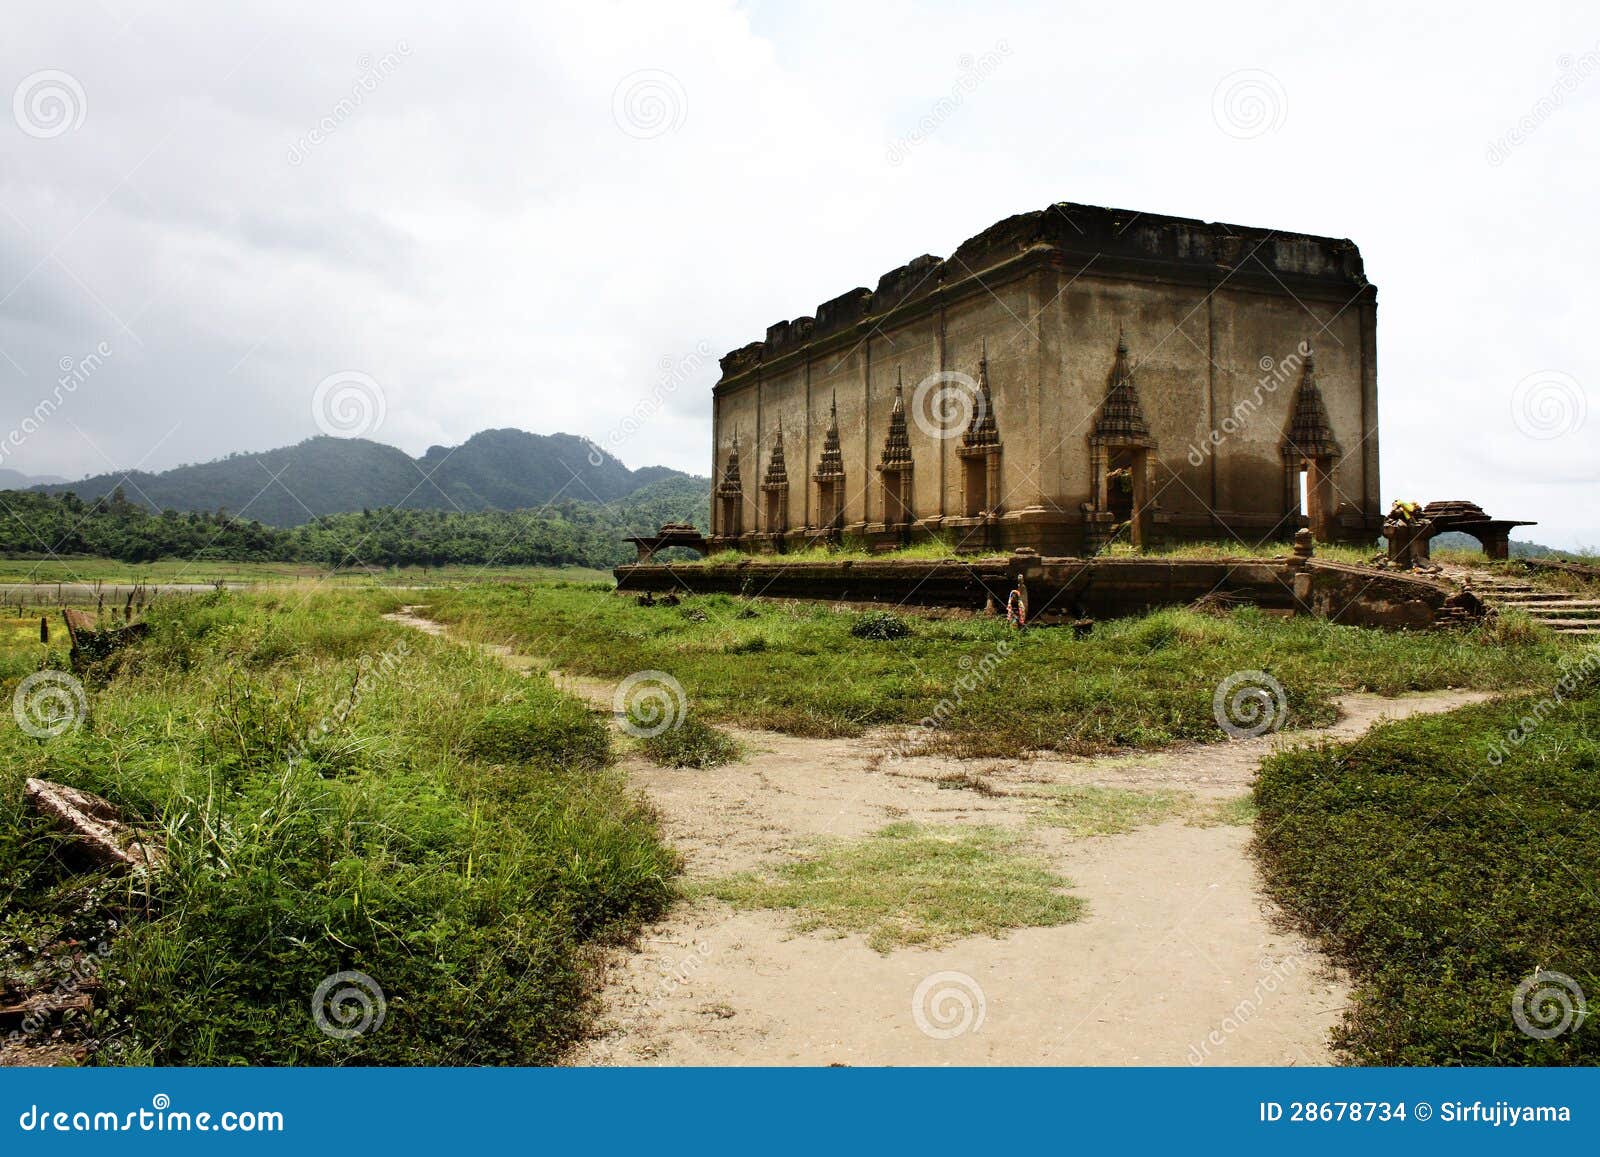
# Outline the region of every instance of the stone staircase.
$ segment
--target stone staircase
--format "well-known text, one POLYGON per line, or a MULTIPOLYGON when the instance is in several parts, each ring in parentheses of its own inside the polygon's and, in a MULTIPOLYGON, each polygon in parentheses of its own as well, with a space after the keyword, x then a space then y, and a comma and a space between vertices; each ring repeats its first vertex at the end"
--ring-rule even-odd
POLYGON ((1600 637, 1600 600, 1582 595, 1540 588, 1526 580, 1498 572, 1471 570, 1447 575, 1457 582, 1467 586, 1492 610, 1516 610, 1527 614, 1533 621, 1562 634, 1600 637))

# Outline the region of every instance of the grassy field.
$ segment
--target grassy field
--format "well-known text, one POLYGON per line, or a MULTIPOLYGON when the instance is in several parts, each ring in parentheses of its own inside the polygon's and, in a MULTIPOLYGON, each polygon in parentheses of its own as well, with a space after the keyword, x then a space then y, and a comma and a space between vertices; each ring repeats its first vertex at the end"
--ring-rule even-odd
POLYGON ((940 727, 917 729, 917 744, 965 756, 1013 757, 1035 749, 1087 754, 1224 738, 1213 715, 1212 696, 1221 679, 1234 672, 1265 670, 1286 688, 1289 726, 1331 722, 1334 695, 1359 688, 1385 694, 1452 687, 1505 688, 1546 682, 1573 647, 1537 630, 1394 634, 1329 624, 1309 617, 1285 620, 1246 609, 1222 617, 1172 609, 1102 624, 1085 640, 1059 629, 1015 634, 991 617, 905 617, 911 633, 900 639, 857 638, 851 631, 867 612, 822 604, 694 596, 679 606, 644 607, 599 585, 553 587, 482 586, 429 591, 427 613, 482 641, 499 642, 573 673, 617 680, 641 669, 665 671, 682 683, 692 710, 708 720, 813 736, 855 736, 868 727, 942 719, 940 727))
POLYGON ((1258 787, 1258 839, 1272 891, 1296 920, 1354 975, 1358 994, 1337 1041, 1356 1063, 1391 1065, 1595 1064, 1600 1061, 1600 1026, 1578 1017, 1578 992, 1600 1000, 1600 686, 1591 665, 1561 704, 1546 693, 1383 726, 1356 744, 1322 746, 1276 757, 1264 765, 1258 787), (1517 1005, 1538 1036, 1521 1030, 1512 1012, 1517 1005))
MULTIPOLYGON (((544 680, 521 678, 487 656, 380 619, 394 599, 375 593, 330 591, 308 601, 292 593, 214 594, 161 601, 150 614, 150 637, 85 676, 88 713, 78 728, 51 739, 26 735, 6 712, 0 743, 0 972, 26 976, 63 942, 110 942, 94 1028, 100 1064, 463 1064, 551 1062, 585 1029, 588 945, 624 937, 667 905, 677 860, 659 841, 654 820, 611 769, 611 735, 603 719, 544 680), (83 869, 59 835, 23 804, 26 776, 42 776, 105 795, 166 846, 167 863, 150 886, 83 869), (327 1036, 312 1018, 313 993, 339 972, 362 972, 383 995, 382 1026, 350 1040, 327 1036)), ((35 620, 5 625, 1 691, 9 702, 20 675, 42 662, 35 620)))
MULTIPOLYGON (((40 641, 40 614, 22 614, 8 613, 0 617, 0 686, 11 688, 21 678, 38 669, 49 652, 49 648, 40 641)), ((53 633, 64 630, 59 615, 45 615, 53 621, 49 627, 53 633)))
MULTIPOLYGON (((613 766, 615 740, 602 717, 545 680, 516 675, 487 654, 383 620, 382 613, 416 602, 464 638, 507 644, 567 672, 616 681, 637 671, 665 672, 684 687, 685 726, 636 743, 643 756, 691 776, 744 753, 716 723, 831 737, 937 718, 902 747, 1010 759, 1038 749, 1087 754, 1223 739, 1211 702, 1218 681, 1235 671, 1267 671, 1286 689, 1289 726, 1331 721, 1339 692, 1551 686, 1588 651, 1514 618, 1466 631, 1398 635, 1239 610, 1217 615, 1174 609, 1101 624, 1083 640, 1062 629, 1015 634, 994 618, 705 596, 645 608, 600 582, 460 582, 419 591, 294 581, 248 593, 209 593, 157 601, 148 638, 84 674, 88 711, 76 731, 41 740, 0 719, 0 974, 36 973, 60 943, 110 944, 93 1032, 99 1063, 490 1064, 556 1061, 587 1030, 593 945, 625 939, 668 906, 678 862, 613 766), (169 850, 154 887, 88 870, 21 801, 24 777, 40 775, 106 795, 169 850), (382 1027, 348 1040, 327 1036, 310 1016, 313 993, 338 973, 362 973, 383 995, 382 1027)), ((1371 1063, 1592 1063, 1600 1054, 1592 1027, 1544 1041, 1516 1030, 1511 994, 1539 968, 1599 994, 1600 692, 1593 675, 1559 710, 1513 701, 1381 727, 1356 746, 1317 745, 1270 760, 1253 802, 1066 784, 1030 788, 1031 823, 1101 837, 1158 822, 1257 823, 1259 847, 1277 898, 1356 977, 1360 993, 1340 1040, 1350 1059, 1371 1063), (1524 715, 1537 719, 1526 744, 1503 742, 1524 715)), ((864 839, 823 843, 788 863, 695 886, 738 907, 785 910, 799 928, 862 934, 879 951, 1077 919, 1068 883, 1029 857, 1026 833, 894 825, 864 839)), ((48 647, 30 614, 0 619, 0 694, 8 700, 29 672, 67 666, 57 615, 48 647)), ((938 783, 949 790, 994 791, 978 769, 938 783)))
POLYGON ((0 583, 25 583, 42 584, 86 582, 129 584, 191 583, 211 586, 219 581, 234 584, 268 584, 330 582, 342 586, 405 586, 481 582, 605 581, 610 573, 578 567, 562 568, 490 566, 397 567, 332 571, 309 564, 265 562, 261 563, 171 560, 134 564, 109 559, 70 557, 38 559, 0 558, 0 583))

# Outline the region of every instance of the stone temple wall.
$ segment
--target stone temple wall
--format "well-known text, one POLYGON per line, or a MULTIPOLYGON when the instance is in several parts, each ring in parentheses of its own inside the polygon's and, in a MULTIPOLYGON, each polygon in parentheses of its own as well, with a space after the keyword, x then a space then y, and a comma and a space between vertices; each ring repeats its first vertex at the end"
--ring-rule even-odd
POLYGON ((974 548, 1032 547, 1047 553, 1086 553, 1122 524, 1143 543, 1200 539, 1287 539, 1308 522, 1322 540, 1374 541, 1383 517, 1379 499, 1375 338, 1376 290, 1366 281, 1359 252, 1349 241, 1065 204, 1001 221, 943 259, 925 256, 817 307, 816 312, 770 326, 765 339, 726 355, 714 401, 712 545, 771 552, 821 537, 856 539, 882 547, 937 535, 974 548), (1105 458, 1097 464, 1095 442, 1105 432, 1108 395, 1121 375, 1146 430, 1132 447, 1101 437, 1105 458), (1293 431, 1327 472, 1317 511, 1304 507, 1286 468, 1285 446, 1293 431), (990 459, 967 446, 975 407, 994 419, 993 489, 975 503, 973 463, 990 459), (843 473, 837 514, 814 479, 831 429, 836 433, 843 473), (893 497, 903 478, 876 468, 901 428, 911 466, 893 497), (1118 509, 1118 479, 1102 490, 1099 477, 1121 466, 1139 483, 1118 509), (784 470, 771 470, 780 444, 784 470))

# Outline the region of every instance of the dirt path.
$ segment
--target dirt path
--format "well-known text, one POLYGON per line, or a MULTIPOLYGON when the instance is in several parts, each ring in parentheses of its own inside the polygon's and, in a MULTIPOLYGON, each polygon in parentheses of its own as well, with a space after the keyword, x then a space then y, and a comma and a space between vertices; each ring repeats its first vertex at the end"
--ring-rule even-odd
MULTIPOLYGON (((739 764, 705 771, 668 770, 631 758, 621 766, 661 811, 667 839, 684 853, 691 881, 783 860, 820 838, 861 836, 895 821, 1008 826, 1018 829, 1087 904, 1086 916, 1073 924, 878 954, 857 937, 795 932, 783 912, 742 912, 714 899, 682 904, 644 934, 638 949, 608 955, 600 1031, 574 1058, 578 1064, 1228 1064, 1327 1064, 1327 1036, 1347 1001, 1345 984, 1301 939, 1276 927, 1248 849, 1249 826, 1172 821, 1113 836, 1078 837, 1035 822, 1040 785, 1087 784, 1144 791, 1179 790, 1217 801, 1245 796, 1262 756, 1305 735, 1290 733, 1157 755, 1076 761, 1047 757, 1003 762, 924 757, 882 763, 890 732, 843 740, 802 739, 765 732, 734 731, 749 753, 739 764), (994 794, 939 786, 952 772, 978 775, 994 794)), ((1357 737, 1381 718, 1447 710, 1490 697, 1480 692, 1447 692, 1393 699, 1358 694, 1341 699, 1341 721, 1318 735, 1357 737)), ((558 683, 609 712, 612 684, 555 673, 558 683)), ((444 629, 407 609, 395 618, 436 634, 444 629)), ((506 650, 502 656, 527 669, 535 664, 506 650)))

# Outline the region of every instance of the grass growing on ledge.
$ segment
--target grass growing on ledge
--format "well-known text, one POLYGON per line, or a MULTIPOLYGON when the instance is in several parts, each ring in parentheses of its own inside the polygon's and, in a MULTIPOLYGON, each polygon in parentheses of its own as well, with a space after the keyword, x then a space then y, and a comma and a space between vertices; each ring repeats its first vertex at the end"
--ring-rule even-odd
POLYGON ((918 742, 937 751, 969 757, 1013 758, 1038 749, 1085 755, 1225 739, 1213 716, 1212 693, 1232 672, 1265 670, 1279 680, 1289 696, 1289 726, 1325 725, 1334 719, 1333 697, 1342 691, 1363 689, 1383 694, 1450 688, 1506 689, 1549 681, 1577 644, 1542 634, 1504 640, 1491 629, 1407 634, 1338 626, 1313 617, 1282 619, 1245 608, 1219 617, 1177 609, 1100 623, 1086 639, 1059 628, 1016 633, 991 616, 903 617, 912 633, 900 639, 857 639, 851 632, 870 612, 824 604, 714 596, 686 596, 681 606, 643 606, 598 588, 480 587, 429 592, 430 614, 471 638, 501 643, 572 673, 617 681, 638 670, 666 670, 682 683, 696 712, 709 721, 810 736, 854 736, 873 726, 913 726, 937 715, 940 726, 915 729, 918 742))
POLYGON ((757 565, 792 565, 798 563, 884 561, 939 561, 952 560, 973 562, 986 558, 1008 558, 1008 552, 1000 551, 974 553, 957 551, 950 543, 940 540, 918 543, 885 551, 873 551, 864 546, 847 543, 838 546, 814 545, 780 554, 760 554, 734 549, 724 549, 699 560, 673 564, 679 566, 693 566, 699 563, 720 565, 746 563, 757 565))
POLYGON ((768 872, 746 873, 701 885, 699 891, 743 908, 791 910, 800 931, 823 929, 863 934, 869 946, 882 954, 904 945, 934 945, 974 935, 998 936, 1013 928, 1054 926, 1078 920, 1086 907, 1081 899, 1064 894, 1068 882, 1019 852, 1014 838, 994 828, 945 829, 896 823, 866 838, 828 846, 814 855, 768 872))
POLYGON ((1577 1023, 1575 994, 1559 980, 1530 980, 1538 970, 1568 977, 1594 1001, 1600 992, 1600 786, 1600 686, 1590 674, 1586 686, 1552 709, 1539 708, 1547 693, 1383 725, 1351 745, 1328 745, 1281 754, 1264 763, 1258 785, 1258 839, 1271 893, 1356 979, 1355 1002, 1334 1040, 1356 1063, 1382 1065, 1593 1065, 1600 1062, 1600 1017, 1577 1023), (1515 993, 1527 984, 1526 1015, 1535 1028, 1566 1030, 1545 1040, 1521 1031, 1513 1015, 1515 993), (1518 745, 1507 738, 1524 731, 1528 737, 1518 745))
MULTIPOLYGON (((734 549, 724 549, 702 559, 682 562, 673 565, 719 564, 786 565, 803 562, 952 560, 970 562, 1011 557, 1007 550, 960 552, 951 543, 940 540, 913 544, 884 552, 849 543, 836 546, 816 545, 782 554, 760 554, 734 549)), ((1235 540, 1184 542, 1162 547, 1140 548, 1127 543, 1114 543, 1098 553, 1101 557, 1216 560, 1232 558, 1265 559, 1286 557, 1292 550, 1292 543, 1274 540, 1252 543, 1235 540)), ((1316 558, 1351 564, 1367 564, 1384 551, 1381 545, 1316 544, 1316 558)))
MULTIPOLYGON (((1131 547, 1114 547, 1109 553, 1117 556, 1207 560, 1231 558, 1271 559, 1284 557, 1292 553, 1292 543, 1276 541, 1247 543, 1235 540, 1189 542, 1143 550, 1131 547)), ((1318 543, 1315 547, 1315 557, 1322 560, 1356 565, 1370 563, 1374 557, 1384 552, 1381 545, 1358 546, 1345 544, 1318 543)))

